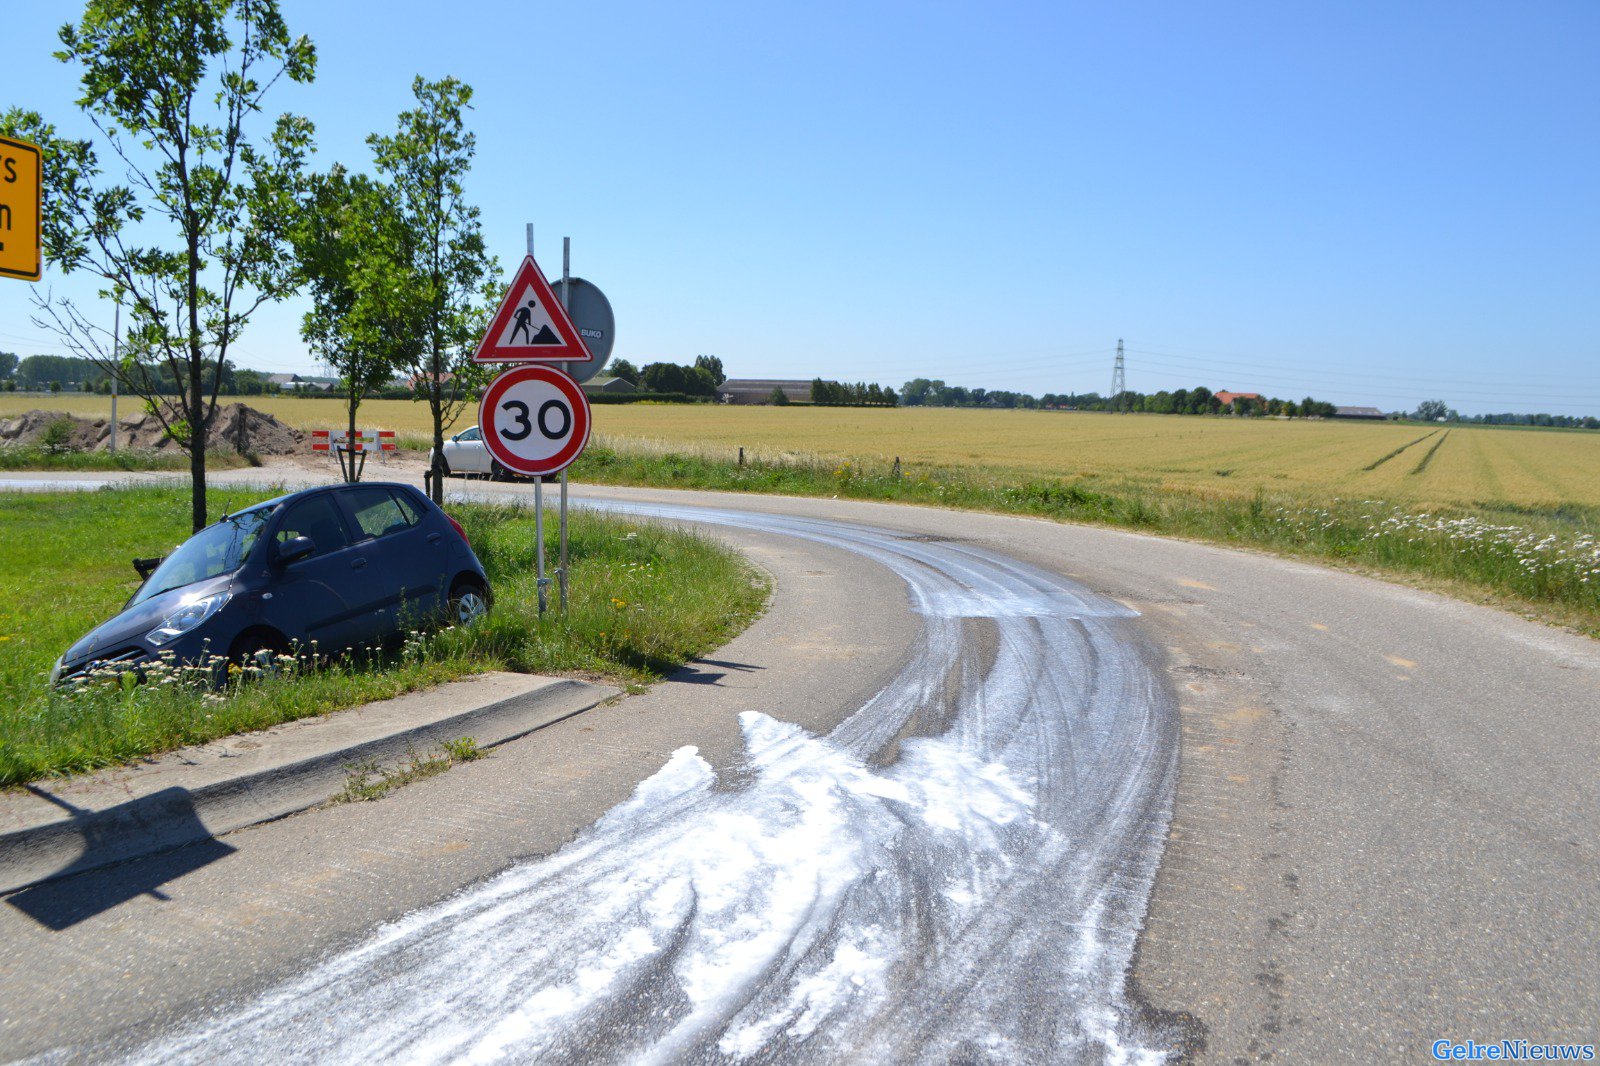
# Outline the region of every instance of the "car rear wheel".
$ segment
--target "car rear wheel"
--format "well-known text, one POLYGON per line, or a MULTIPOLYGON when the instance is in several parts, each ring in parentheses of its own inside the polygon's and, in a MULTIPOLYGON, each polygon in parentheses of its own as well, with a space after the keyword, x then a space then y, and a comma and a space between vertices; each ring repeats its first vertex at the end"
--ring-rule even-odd
POLYGON ((497 460, 491 460, 490 480, 498 482, 508 481, 512 479, 509 471, 497 460))
POLYGON ((449 599, 448 612, 448 624, 458 626, 468 626, 485 616, 489 609, 487 590, 482 585, 472 581, 461 581, 454 586, 449 599))

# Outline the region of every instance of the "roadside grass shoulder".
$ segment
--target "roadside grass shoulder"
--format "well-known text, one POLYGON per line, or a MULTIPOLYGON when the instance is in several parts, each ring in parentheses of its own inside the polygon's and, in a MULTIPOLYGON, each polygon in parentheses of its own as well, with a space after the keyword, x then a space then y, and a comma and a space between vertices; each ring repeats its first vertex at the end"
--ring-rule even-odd
POLYGON ((588 482, 877 500, 1036 516, 1055 520, 1091 523, 1254 549, 1330 563, 1477 599, 1600 637, 1600 506, 1571 503, 1547 507, 1490 503, 1417 510, 1376 499, 1329 498, 1314 504, 1301 494, 1271 492, 1258 481, 1252 495, 1218 495, 1125 479, 1078 477, 1018 479, 966 467, 868 464, 846 460, 750 458, 742 464, 707 454, 654 449, 634 451, 603 442, 592 445, 572 470, 574 478, 588 482))
MULTIPOLYGON (((123 449, 113 453, 106 451, 56 451, 40 446, 0 446, 0 470, 15 471, 188 471, 189 458, 181 453, 139 449, 123 449)), ((207 456, 208 470, 229 469, 260 464, 236 453, 210 452, 207 456)))
MULTIPOLYGON (((496 607, 482 623, 466 628, 410 632, 395 651, 303 671, 289 663, 276 675, 242 680, 219 693, 166 674, 150 684, 122 685, 113 678, 69 692, 50 690, 47 677, 54 659, 73 641, 115 612, 139 584, 130 559, 164 553, 187 536, 187 490, 162 487, 129 487, 94 492, 0 495, 0 716, 0 785, 14 785, 54 774, 86 771, 229 735, 323 714, 489 670, 578 674, 637 686, 651 681, 738 634, 764 607, 768 586, 735 553, 707 539, 679 530, 576 511, 571 522, 572 593, 569 613, 538 615, 531 559, 536 549, 531 514, 517 507, 470 504, 450 508, 466 528, 495 588, 496 607)), ((210 495, 215 513, 249 505, 275 492, 214 490, 210 495)))
POLYGON ((346 765, 347 780, 344 790, 335 796, 332 802, 341 803, 378 800, 397 788, 443 773, 460 763, 475 761, 486 756, 472 737, 463 737, 441 743, 433 752, 421 753, 412 748, 401 762, 388 768, 372 759, 346 765))

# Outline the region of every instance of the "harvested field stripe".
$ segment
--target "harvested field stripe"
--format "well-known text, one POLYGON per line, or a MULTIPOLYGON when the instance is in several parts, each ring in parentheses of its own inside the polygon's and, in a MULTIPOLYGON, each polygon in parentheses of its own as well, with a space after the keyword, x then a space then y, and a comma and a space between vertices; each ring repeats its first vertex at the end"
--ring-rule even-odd
POLYGON ((1372 463, 1362 468, 1365 471, 1371 471, 1410 448, 1436 434, 1440 431, 1434 430, 1386 454, 1372 463))
POLYGON ((1409 473, 1414 476, 1422 474, 1431 462, 1435 454, 1448 438, 1450 434, 1447 429, 1442 437, 1426 452, 1418 463, 1409 473))

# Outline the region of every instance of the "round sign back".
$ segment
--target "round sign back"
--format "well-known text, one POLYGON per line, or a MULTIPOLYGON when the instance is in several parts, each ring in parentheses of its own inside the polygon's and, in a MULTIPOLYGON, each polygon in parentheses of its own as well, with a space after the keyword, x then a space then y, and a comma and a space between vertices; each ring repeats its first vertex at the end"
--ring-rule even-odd
MULTIPOLYGON (((593 357, 591 361, 562 364, 573 379, 581 383, 598 376, 607 362, 614 346, 615 321, 611 306, 603 292, 596 286, 581 278, 571 278, 563 303, 586 348, 593 357)), ((552 283, 552 289, 558 297, 562 297, 562 282, 558 280, 552 283)))
POLYGON ((530 477, 557 473, 575 460, 587 444, 591 426, 591 411, 586 396, 570 376, 550 366, 530 364, 506 370, 491 382, 480 401, 479 422, 488 452, 507 470, 530 477))

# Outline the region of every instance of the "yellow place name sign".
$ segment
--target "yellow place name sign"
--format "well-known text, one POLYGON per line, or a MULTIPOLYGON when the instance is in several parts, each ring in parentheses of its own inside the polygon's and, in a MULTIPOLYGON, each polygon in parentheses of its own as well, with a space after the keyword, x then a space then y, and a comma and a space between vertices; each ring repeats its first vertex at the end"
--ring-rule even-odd
POLYGON ((41 232, 41 215, 42 157, 38 145, 0 136, 0 276, 36 281, 42 277, 41 232))

